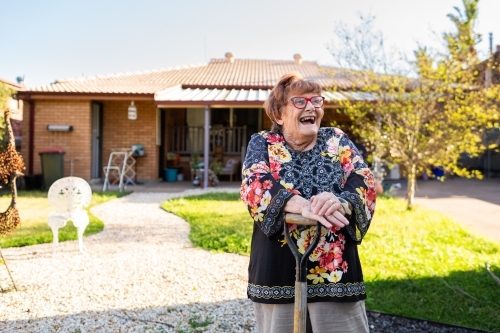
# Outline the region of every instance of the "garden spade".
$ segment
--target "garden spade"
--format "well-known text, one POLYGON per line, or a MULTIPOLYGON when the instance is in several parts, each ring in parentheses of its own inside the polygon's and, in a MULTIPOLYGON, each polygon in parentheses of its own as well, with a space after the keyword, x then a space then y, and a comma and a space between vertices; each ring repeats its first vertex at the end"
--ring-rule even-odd
POLYGON ((307 270, 307 260, 309 256, 317 246, 321 233, 321 224, 317 221, 304 218, 302 215, 297 214, 287 213, 285 217, 285 222, 289 224, 312 226, 316 225, 316 236, 315 236, 304 254, 300 254, 297 247, 291 238, 289 228, 285 225, 285 235, 287 243, 291 250, 295 258, 296 262, 295 299, 294 310, 294 333, 306 333, 307 313, 307 282, 306 278, 307 270))

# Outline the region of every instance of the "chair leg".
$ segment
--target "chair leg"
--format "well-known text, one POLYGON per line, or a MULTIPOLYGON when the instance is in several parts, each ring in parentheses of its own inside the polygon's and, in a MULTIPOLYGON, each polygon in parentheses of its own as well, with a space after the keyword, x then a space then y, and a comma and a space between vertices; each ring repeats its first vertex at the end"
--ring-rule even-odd
POLYGON ((77 227, 78 240, 79 244, 79 248, 80 252, 84 253, 85 251, 85 247, 83 243, 83 234, 85 230, 85 227, 77 227))
POLYGON ((51 226, 53 236, 53 240, 52 253, 54 256, 56 248, 58 244, 58 229, 60 229, 56 226, 51 226))

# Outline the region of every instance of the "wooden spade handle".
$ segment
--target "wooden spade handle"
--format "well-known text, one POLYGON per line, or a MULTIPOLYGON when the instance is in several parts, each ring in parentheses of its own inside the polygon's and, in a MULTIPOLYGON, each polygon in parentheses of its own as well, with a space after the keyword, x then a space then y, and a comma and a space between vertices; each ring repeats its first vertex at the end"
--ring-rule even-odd
POLYGON ((285 216, 285 222, 289 224, 295 224, 309 226, 316 226, 318 222, 314 220, 308 219, 299 214, 291 213, 287 213, 285 216))

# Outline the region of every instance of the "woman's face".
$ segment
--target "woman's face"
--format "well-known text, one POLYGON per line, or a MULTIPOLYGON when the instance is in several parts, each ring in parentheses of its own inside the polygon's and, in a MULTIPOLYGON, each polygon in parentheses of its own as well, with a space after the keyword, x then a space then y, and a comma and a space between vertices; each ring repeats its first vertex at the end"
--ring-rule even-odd
POLYGON ((316 96, 320 96, 320 94, 316 93, 295 94, 291 93, 288 99, 288 103, 282 106, 281 119, 277 120, 277 123, 282 126, 282 131, 287 134, 295 138, 310 137, 317 135, 319 130, 324 111, 322 107, 314 107, 310 100, 307 101, 305 107, 301 108, 296 107, 290 98, 299 97, 311 98, 316 96))

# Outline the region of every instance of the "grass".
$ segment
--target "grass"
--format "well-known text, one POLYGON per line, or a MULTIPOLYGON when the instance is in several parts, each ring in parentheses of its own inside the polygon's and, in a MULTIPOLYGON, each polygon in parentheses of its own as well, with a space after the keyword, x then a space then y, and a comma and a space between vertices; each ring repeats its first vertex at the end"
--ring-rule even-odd
MULTIPOLYGON (((18 195, 17 206, 20 214, 21 224, 12 234, 0 236, 0 248, 15 247, 19 247, 52 242, 53 239, 52 232, 47 223, 47 217, 51 211, 47 197, 47 192, 39 191, 19 191, 18 195)), ((131 192, 93 192, 90 207, 125 195, 131 192)), ((103 222, 89 212, 90 222, 84 233, 85 236, 91 235, 101 231, 104 227, 103 222)), ((59 241, 76 240, 78 234, 70 221, 64 228, 59 229, 59 241)), ((10 192, 6 195, 0 196, 0 211, 5 211, 11 200, 10 192)))
POLYGON ((244 221, 248 221, 249 217, 247 210, 238 195, 226 193, 210 193, 201 195, 175 199, 162 203, 162 208, 172 212, 188 221, 191 227, 190 238, 194 246, 200 247, 214 251, 221 251, 248 255, 250 252, 250 244, 252 229, 252 223, 244 223, 244 221))
MULTIPOLYGON (((494 274, 500 277, 500 246, 468 232, 460 225, 448 217, 420 206, 409 212, 403 200, 383 196, 378 199, 376 213, 368 234, 359 248, 368 296, 366 303, 368 309, 482 329, 500 332, 500 286, 489 275, 484 266, 488 262, 494 274)), ((161 207, 186 219, 191 227, 190 239, 195 246, 215 251, 249 254, 252 223, 245 207, 237 194, 219 193, 209 193, 203 195, 170 200, 163 203, 161 207)))

